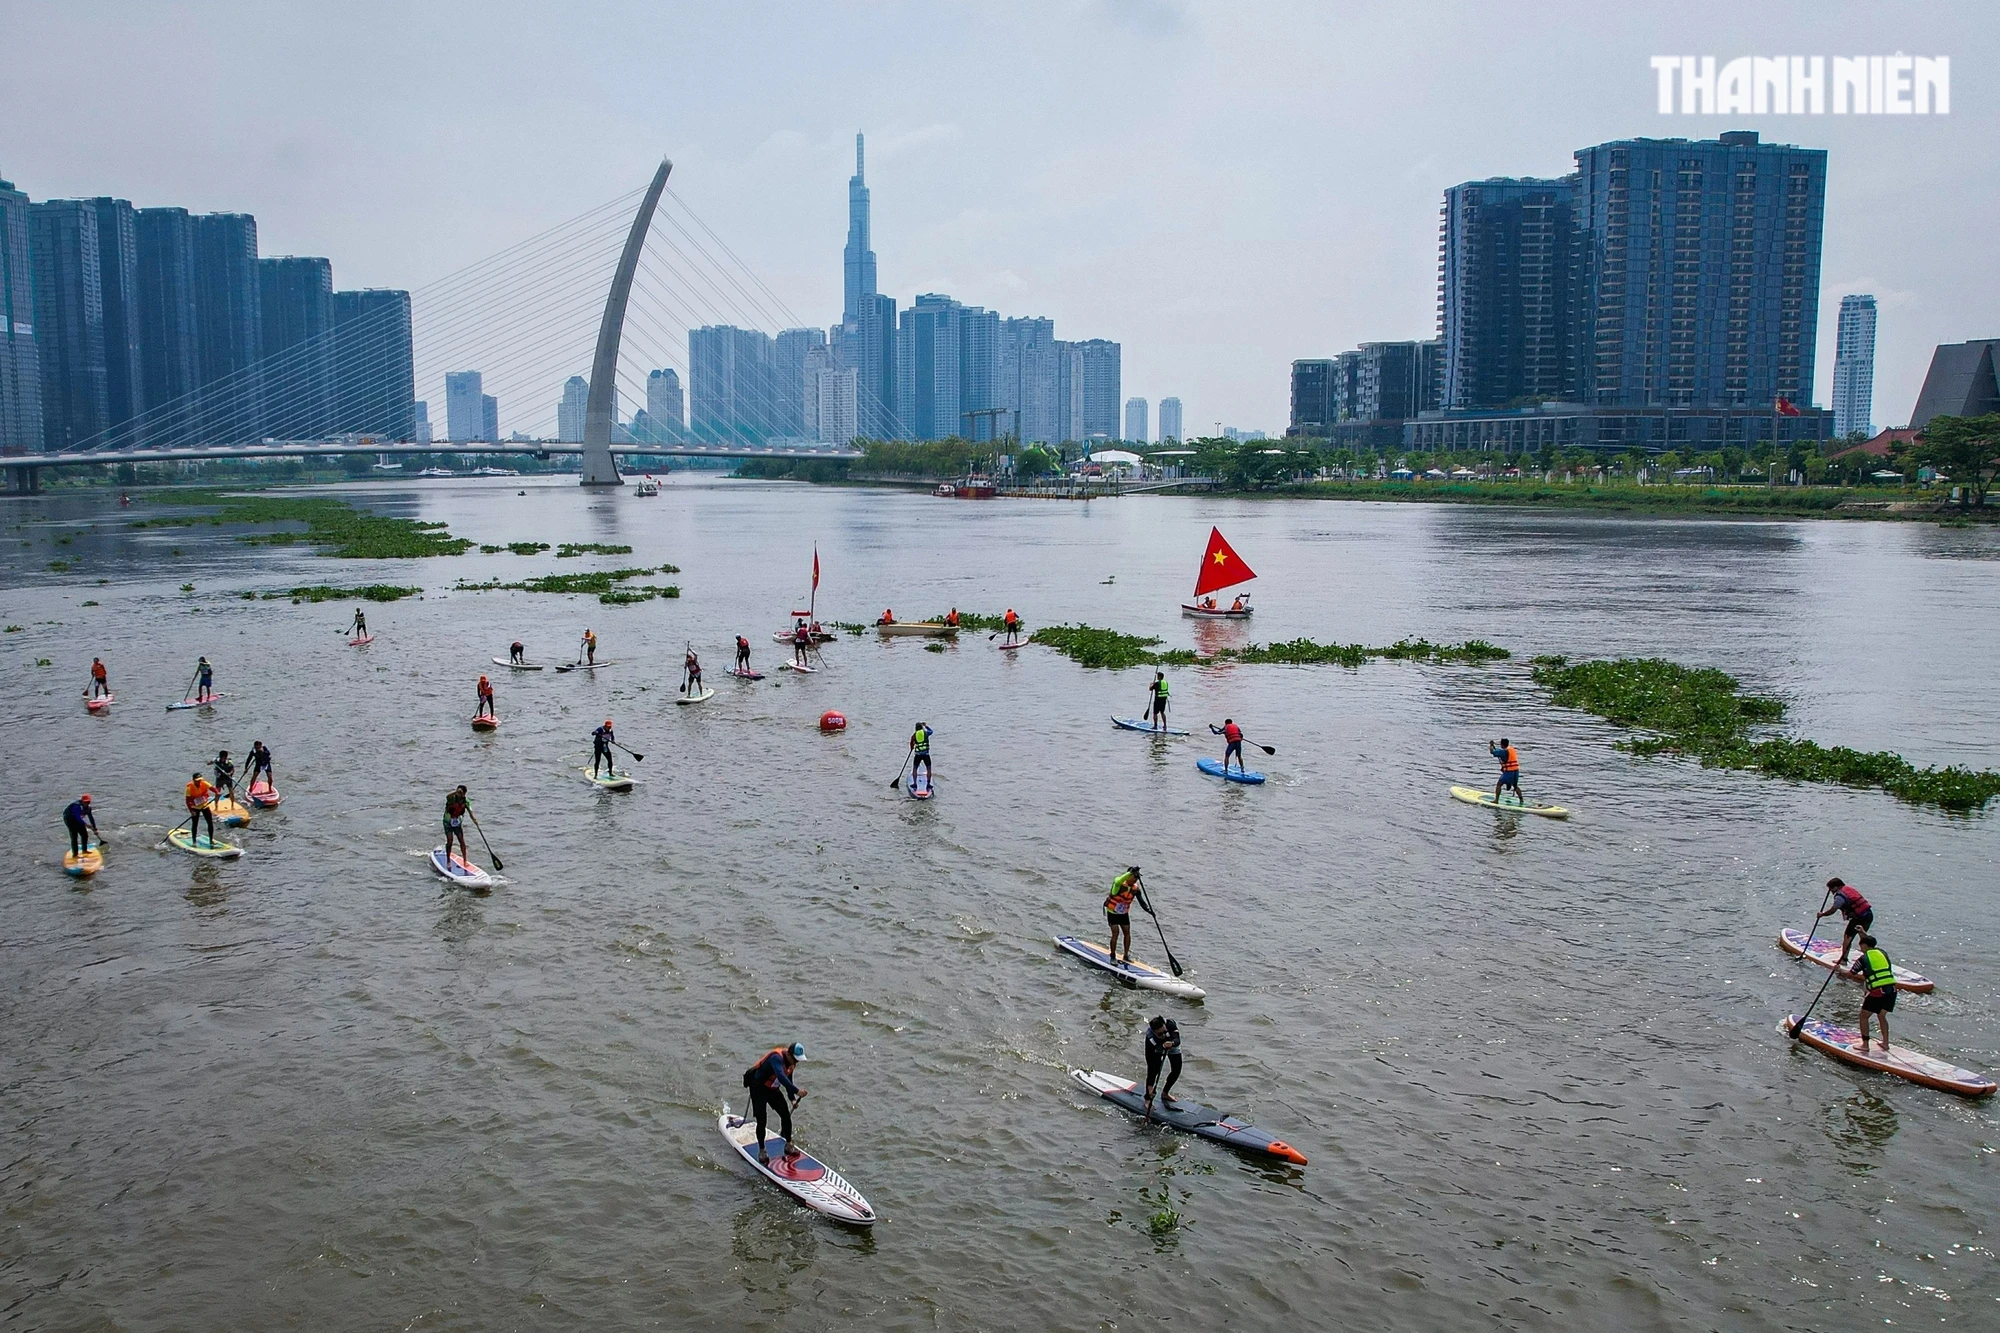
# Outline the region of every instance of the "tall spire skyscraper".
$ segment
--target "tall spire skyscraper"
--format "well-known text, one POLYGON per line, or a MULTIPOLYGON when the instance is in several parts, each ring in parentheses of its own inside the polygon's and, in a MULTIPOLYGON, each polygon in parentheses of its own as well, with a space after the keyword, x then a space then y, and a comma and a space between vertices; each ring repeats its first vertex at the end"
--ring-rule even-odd
POLYGON ((863 135, 856 132, 856 171, 849 184, 850 226, 844 254, 844 322, 853 323, 860 319, 864 302, 877 294, 876 257, 871 247, 870 222, 870 195, 866 185, 863 135))

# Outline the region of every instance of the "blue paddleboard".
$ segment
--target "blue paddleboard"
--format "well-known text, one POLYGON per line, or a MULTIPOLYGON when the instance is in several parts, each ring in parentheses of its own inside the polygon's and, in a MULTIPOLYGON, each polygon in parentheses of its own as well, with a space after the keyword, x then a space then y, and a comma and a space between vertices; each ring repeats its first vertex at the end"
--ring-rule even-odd
POLYGON ((1127 730, 1150 733, 1158 736, 1183 737, 1191 734, 1186 730, 1171 728, 1154 728, 1148 720, 1112 717, 1114 726, 1127 730))
POLYGON ((1221 761, 1210 757, 1203 757, 1197 760, 1197 767, 1203 773, 1233 782, 1255 785, 1266 782, 1266 777, 1262 772, 1241 770, 1233 767, 1226 769, 1221 761))

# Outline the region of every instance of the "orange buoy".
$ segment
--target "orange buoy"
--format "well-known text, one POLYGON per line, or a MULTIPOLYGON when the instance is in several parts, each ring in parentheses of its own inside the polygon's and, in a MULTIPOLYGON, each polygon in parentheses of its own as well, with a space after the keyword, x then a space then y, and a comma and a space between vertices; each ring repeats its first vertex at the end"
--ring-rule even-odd
POLYGON ((845 716, 838 711, 828 710, 820 716, 818 725, 821 731, 830 733, 844 730, 847 724, 845 716))

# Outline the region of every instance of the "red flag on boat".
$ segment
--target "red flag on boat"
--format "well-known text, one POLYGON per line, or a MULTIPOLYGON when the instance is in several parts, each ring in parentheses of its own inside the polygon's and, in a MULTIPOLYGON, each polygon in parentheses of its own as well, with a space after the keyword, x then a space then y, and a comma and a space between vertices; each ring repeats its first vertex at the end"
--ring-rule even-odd
POLYGON ((813 564, 812 587, 815 592, 820 580, 820 565, 816 547, 815 546, 813 564))
POLYGON ((1256 575, 1225 540, 1217 527, 1213 527, 1194 590, 1196 597, 1254 579, 1256 575))

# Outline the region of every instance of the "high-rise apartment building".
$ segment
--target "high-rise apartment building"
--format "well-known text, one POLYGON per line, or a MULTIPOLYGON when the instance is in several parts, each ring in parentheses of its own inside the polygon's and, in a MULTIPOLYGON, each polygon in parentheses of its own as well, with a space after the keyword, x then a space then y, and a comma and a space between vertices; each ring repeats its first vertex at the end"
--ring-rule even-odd
POLYGON ((445 380, 447 439, 454 444, 482 439, 486 426, 482 376, 478 370, 446 373, 445 380))
POLYGON ((1079 415, 1070 437, 1079 441, 1119 439, 1119 411, 1121 400, 1121 345, 1113 340, 1092 339, 1074 343, 1080 358, 1079 415))
POLYGON ((108 426, 108 400, 96 212, 89 204, 77 200, 52 200, 32 205, 29 214, 29 244, 34 295, 34 324, 40 361, 44 449, 70 451, 86 443, 97 443, 108 426))
POLYGON ((1167 397, 1160 401, 1158 409, 1158 441, 1163 444, 1180 442, 1183 438, 1183 406, 1179 397, 1167 397))
POLYGON ((1011 409, 1011 419, 1001 422, 1003 434, 1011 430, 1022 443, 1055 443, 1064 439, 1061 409, 1057 345, 1052 320, 1045 317, 1018 317, 999 321, 998 406, 1011 409))
POLYGON ((263 434, 261 302, 257 268, 258 244, 255 218, 246 213, 199 214, 193 218, 195 318, 195 361, 200 390, 194 429, 200 443, 233 443, 256 440, 263 434))
POLYGON ((433 429, 428 416, 428 403, 419 399, 412 404, 412 422, 411 441, 415 443, 428 444, 433 442, 433 429))
POLYGON ((128 201, 101 196, 87 201, 96 214, 99 251, 99 284, 103 312, 108 419, 114 431, 127 428, 115 441, 122 444, 134 443, 129 423, 144 410, 146 399, 143 374, 135 212, 128 201))
POLYGON ((335 432, 351 432, 399 441, 416 439, 420 417, 416 411, 412 300, 408 291, 397 289, 364 289, 332 292, 334 332, 331 374, 335 432))
POLYGON ((815 327, 788 329, 780 332, 773 343, 773 435, 790 438, 816 438, 816 431, 808 429, 817 411, 817 393, 810 376, 824 365, 828 341, 825 331, 815 327))
POLYGON ((1577 176, 1562 179, 1500 178, 1465 183, 1447 190, 1441 216, 1439 330, 1444 347, 1442 404, 1448 408, 1496 408, 1532 399, 1559 399, 1574 393, 1577 380, 1576 288, 1578 281, 1577 176))
POLYGON ((1579 395, 1585 402, 1633 406, 1768 408, 1780 395, 1799 405, 1811 403, 1826 173, 1825 151, 1759 142, 1756 132, 1735 130, 1710 141, 1639 138, 1579 149, 1576 215, 1581 249, 1578 291, 1579 395))
POLYGON ((706 326, 689 331, 690 411, 689 432, 692 440, 703 443, 762 443, 778 434, 774 395, 774 341, 761 331, 725 326, 706 326))
POLYGON ((1339 405, 1334 393, 1334 377, 1338 362, 1334 359, 1303 359, 1292 362, 1289 436, 1312 438, 1331 438, 1331 428, 1338 419, 1339 405))
POLYGON ((1834 433, 1839 438, 1872 434, 1872 379, 1876 332, 1877 309, 1875 297, 1864 295, 1844 295, 1839 308, 1833 388, 1834 433))
POLYGON ((487 442, 497 442, 501 440, 499 421, 497 398, 491 395, 482 394, 480 400, 481 440, 487 442))
POLYGON ((1136 443, 1149 443, 1149 401, 1141 396, 1127 399, 1124 410, 1125 418, 1124 440, 1136 443))
POLYGON ((959 366, 960 423, 956 432, 969 439, 986 441, 1004 437, 1012 428, 1000 371, 1001 321, 998 313, 975 306, 961 307, 959 319, 959 366))
POLYGON ((261 374, 265 395, 264 430, 278 439, 322 439, 336 430, 334 387, 334 298, 330 260, 316 257, 276 257, 257 260, 260 300, 261 374))
POLYGON ((579 375, 573 375, 566 381, 557 410, 557 439, 562 442, 581 443, 584 437, 585 418, 589 394, 589 381, 579 375))
POLYGON ((952 298, 938 294, 922 294, 902 313, 897 340, 896 382, 899 391, 898 414, 914 440, 939 440, 961 435, 961 318, 964 308, 952 298))
POLYGON ((40 451, 43 435, 39 356, 36 348, 29 238, 30 203, 26 194, 0 178, 0 454, 40 451))
POLYGON ((650 371, 647 381, 647 412, 654 434, 653 443, 674 443, 681 438, 684 426, 682 385, 676 369, 667 368, 650 371))
POLYGON ((815 402, 814 417, 817 441, 829 444, 848 445, 859 435, 859 388, 858 371, 853 367, 821 369, 814 377, 815 402))
POLYGON ((139 442, 155 446, 189 442, 196 413, 195 394, 199 384, 196 356, 196 290, 193 218, 185 208, 136 209, 134 217, 138 277, 141 372, 145 396, 139 442))

